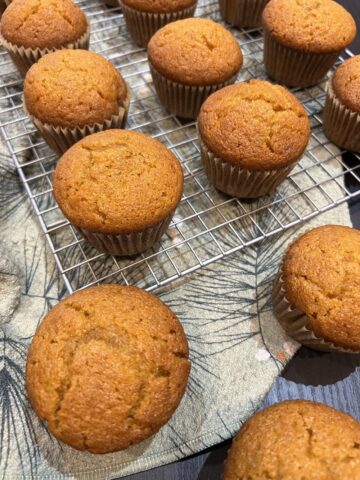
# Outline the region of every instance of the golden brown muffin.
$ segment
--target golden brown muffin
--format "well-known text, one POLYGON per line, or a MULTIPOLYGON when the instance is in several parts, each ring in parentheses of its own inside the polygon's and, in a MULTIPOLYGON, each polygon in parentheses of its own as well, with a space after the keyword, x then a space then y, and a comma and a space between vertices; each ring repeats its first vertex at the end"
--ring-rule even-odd
POLYGON ((293 163, 302 155, 308 143, 310 132, 310 125, 306 112, 294 95, 284 88, 278 85, 274 85, 266 81, 252 80, 248 83, 244 82, 226 87, 212 94, 203 104, 198 119, 199 132, 202 140, 213 153, 230 164, 253 170, 264 170, 277 169, 293 163))
POLYGON ((27 73, 24 84, 24 101, 28 112, 42 122, 54 126, 75 128, 102 122, 114 115, 118 114, 120 108, 127 103, 128 91, 125 81, 111 63, 96 53, 83 50, 70 50, 66 49, 47 54, 31 67, 27 73))
POLYGON ((356 33, 356 25, 352 16, 340 5, 332 0, 271 0, 264 9, 263 16, 263 24, 265 29, 281 44, 303 52, 320 53, 327 53, 340 51, 347 46, 354 40, 356 33))
POLYGON ((47 422, 50 432, 62 441, 77 449, 98 453, 106 453, 124 449, 149 437, 167 422, 177 407, 184 393, 190 369, 187 341, 182 326, 170 309, 155 296, 137 288, 114 285, 104 285, 86 289, 70 296, 55 306, 42 321, 34 337, 28 353, 26 373, 26 383, 30 402, 40 419, 47 422))
POLYGON ((184 85, 203 86, 218 84, 230 79, 238 72, 242 64, 243 59, 241 50, 235 38, 222 26, 209 19, 195 18, 190 18, 168 24, 157 32, 151 39, 148 46, 148 55, 151 65, 162 75, 166 78, 184 85))
POLYGON ((153 13, 167 13, 176 12, 183 9, 190 7, 195 4, 198 0, 152 0, 150 3, 149 0, 121 0, 123 4, 134 9, 142 12, 153 13))
POLYGON ((341 103, 354 112, 360 113, 360 55, 358 55, 349 59, 339 66, 332 79, 332 87, 335 95, 341 103))
POLYGON ((159 142, 143 134, 125 130, 108 130, 87 137, 75 145, 65 153, 58 163, 53 178, 54 195, 65 216, 77 226, 92 231, 114 234, 125 234, 141 231, 156 224, 174 211, 181 198, 183 187, 183 174, 181 166, 176 157, 159 142))
POLYGON ((301 480, 360 480, 360 424, 350 416, 323 404, 300 400, 293 400, 280 403, 272 406, 256 414, 245 423, 234 440, 226 462, 224 480, 301 480))
POLYGON ((0 30, 3 37, 9 42, 20 47, 35 49, 54 49, 63 47, 78 40, 87 31, 87 23, 85 14, 70 0, 13 0, 1 18, 0 30))
POLYGON ((307 319, 307 328, 314 332, 316 336, 341 347, 360 351, 360 231, 349 227, 333 225, 328 225, 311 230, 303 235, 290 246, 285 255, 282 269, 285 295, 291 306, 305 312, 307 319))

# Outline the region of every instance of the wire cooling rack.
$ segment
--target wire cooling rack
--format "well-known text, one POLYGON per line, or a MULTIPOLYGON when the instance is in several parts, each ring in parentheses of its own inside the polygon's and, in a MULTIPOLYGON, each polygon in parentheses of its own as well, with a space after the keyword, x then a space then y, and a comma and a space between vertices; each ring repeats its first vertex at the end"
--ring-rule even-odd
MULTIPOLYGON (((62 215, 53 197, 51 180, 57 158, 45 144, 23 112, 22 105, 22 80, 5 51, 0 49, 0 129, 69 292, 100 282, 114 282, 137 285, 150 290, 168 283, 216 260, 293 226, 360 194, 360 159, 357 155, 351 165, 345 164, 340 150, 327 140, 322 131, 322 113, 325 97, 325 82, 313 88, 293 91, 308 112, 311 121, 312 133, 308 149, 300 163, 274 194, 261 199, 247 202, 225 196, 208 183, 201 164, 195 122, 183 122, 166 112, 157 99, 150 75, 145 51, 134 44, 128 34, 120 8, 108 8, 101 0, 88 0, 77 2, 90 18, 92 30, 90 48, 108 58, 119 69, 131 87, 132 99, 127 127, 144 133, 156 138, 172 150, 181 161, 185 175, 185 186, 183 198, 170 227, 159 247, 134 258, 117 258, 100 253, 86 243, 62 215)), ((244 64, 237 81, 267 77, 262 62, 263 41, 261 29, 231 29, 244 52, 244 64)), ((221 22, 217 1, 200 1, 196 15, 209 17, 221 22)), ((352 55, 348 50, 341 61, 352 55)))

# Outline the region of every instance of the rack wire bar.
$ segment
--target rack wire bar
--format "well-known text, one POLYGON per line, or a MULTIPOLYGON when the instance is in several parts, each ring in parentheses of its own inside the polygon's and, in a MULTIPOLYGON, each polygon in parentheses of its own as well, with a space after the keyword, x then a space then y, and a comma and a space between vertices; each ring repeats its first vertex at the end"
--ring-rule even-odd
MULTIPOLYGON (((322 130, 322 112, 326 95, 326 81, 312 88, 292 90, 305 107, 311 122, 311 139, 304 157, 276 192, 258 200, 241 201, 218 192, 208 181, 201 165, 195 121, 185 122, 170 114, 161 106, 154 90, 145 51, 134 44, 127 31, 121 11, 115 7, 109 8, 100 0, 79 0, 78 4, 90 18, 92 30, 90 48, 105 56, 119 69, 131 88, 132 96, 127 128, 140 131, 157 139, 170 148, 181 161, 185 176, 184 194, 173 221, 158 247, 133 258, 117 258, 99 252, 87 244, 60 212, 53 197, 51 178, 58 158, 46 145, 24 113, 22 106, 22 80, 6 52, 0 48, 0 130, 67 288, 70 293, 90 285, 107 282, 137 285, 150 291, 270 236, 285 230, 360 194, 360 157, 355 155, 350 163, 344 161, 340 150, 328 141, 322 130)), ((244 81, 254 78, 267 79, 262 61, 263 39, 261 28, 248 29, 231 29, 244 52, 244 65, 236 81, 244 81)), ((200 0, 196 15, 209 17, 221 23, 217 0, 200 0)), ((338 63, 351 56, 351 52, 347 50, 338 63)))

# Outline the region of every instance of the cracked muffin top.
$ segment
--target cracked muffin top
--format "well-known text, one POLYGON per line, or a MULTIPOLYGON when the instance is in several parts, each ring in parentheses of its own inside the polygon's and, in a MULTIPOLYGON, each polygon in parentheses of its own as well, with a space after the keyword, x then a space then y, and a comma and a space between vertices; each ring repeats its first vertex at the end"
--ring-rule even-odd
POLYGON ((323 404, 300 400, 293 400, 280 403, 272 406, 256 414, 245 423, 234 440, 226 461, 224 480, 237 480, 241 479, 262 480, 266 479, 289 480, 301 479, 312 480, 360 480, 360 424, 350 416, 323 404))
POLYGON ((252 80, 248 83, 240 83, 226 87, 212 94, 202 105, 198 119, 198 126, 201 139, 210 151, 223 160, 240 167, 256 170, 264 170, 280 168, 297 161, 304 151, 308 143, 310 132, 310 125, 306 112, 294 95, 284 88, 278 85, 274 85, 266 81, 252 80))
POLYGON ((336 97, 347 107, 353 111, 360 113, 360 55, 351 58, 342 63, 333 76, 331 83, 336 97))
POLYGON ((219 24, 209 19, 197 18, 190 18, 169 23, 155 33, 148 44, 148 55, 150 63, 159 73, 171 80, 187 85, 214 85, 230 79, 240 70, 243 60, 242 52, 236 40, 229 31, 219 24))
POLYGON ((333 225, 327 225, 312 230, 306 233, 293 243, 286 252, 282 266, 285 295, 292 306, 304 312, 307 317, 307 325, 317 336, 344 348, 360 350, 360 231, 349 227, 333 225))
POLYGON ((53 180, 54 195, 65 216, 76 226, 92 231, 110 234, 119 234, 134 233, 155 225, 173 212, 181 199, 183 187, 183 173, 179 161, 168 149, 159 142, 143 134, 131 131, 113 129, 87 136, 72 147, 63 155, 57 164, 53 180))
POLYGON ((101 123, 119 113, 119 109, 128 105, 129 97, 127 85, 112 63, 96 53, 84 50, 63 49, 47 54, 31 67, 26 74, 24 85, 24 99, 26 108, 28 112, 42 122, 54 126, 74 128, 101 123))
POLYGON ((328 53, 340 51, 347 46, 354 40, 356 33, 356 24, 350 13, 346 11, 343 7, 333 0, 270 0, 263 12, 263 24, 267 32, 271 34, 278 42, 284 45, 304 52, 321 53, 328 53))
POLYGON ((28 354, 26 372, 26 385, 30 401, 39 418, 47 423, 49 430, 59 439, 77 449, 98 453, 107 453, 124 449, 149 437, 168 421, 180 402, 185 390, 190 369, 188 346, 182 326, 172 311, 155 296, 137 288, 114 285, 103 285, 76 292, 60 302, 43 319, 32 341, 28 354))
POLYGON ((62 47, 79 39, 87 30, 87 23, 85 14, 70 0, 13 0, 4 13, 1 19, 0 29, 3 36, 6 40, 18 46, 33 49, 38 48, 43 49, 47 48, 52 49, 62 47))
POLYGON ((124 4, 136 10, 144 12, 155 13, 170 13, 179 11, 192 6, 198 1, 196 0, 134 0, 121 0, 124 4))

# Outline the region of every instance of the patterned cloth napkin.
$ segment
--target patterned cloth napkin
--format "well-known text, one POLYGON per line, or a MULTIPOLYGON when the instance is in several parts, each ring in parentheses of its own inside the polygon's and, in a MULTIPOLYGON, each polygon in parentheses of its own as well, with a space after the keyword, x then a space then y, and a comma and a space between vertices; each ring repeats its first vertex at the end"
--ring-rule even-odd
MULTIPOLYGON (((306 223, 240 251, 157 293, 175 312, 183 324, 190 343, 192 366, 191 377, 185 397, 169 423, 150 439, 123 452, 99 456, 79 452, 57 441, 37 418, 28 403, 24 385, 24 369, 28 346, 37 326, 47 310, 66 294, 65 289, 11 161, 5 154, 0 157, 0 222, 0 318, 1 322, 0 419, 0 474, 3 479, 60 479, 64 478, 93 479, 119 477, 171 462, 209 447, 233 436, 247 417, 254 412, 276 377, 299 346, 285 336, 273 316, 271 306, 271 287, 279 262, 286 247, 299 233, 313 226, 327 223, 350 224, 348 207, 344 204, 306 223)), ((259 212, 258 224, 268 225, 272 220, 259 212)), ((275 215, 285 220, 287 213, 279 208, 275 215)), ((297 211, 301 211, 303 199, 298 199, 297 211)), ((332 186, 332 196, 336 197, 338 187, 332 186)), ((328 162, 326 167, 336 169, 335 163, 328 162)))

